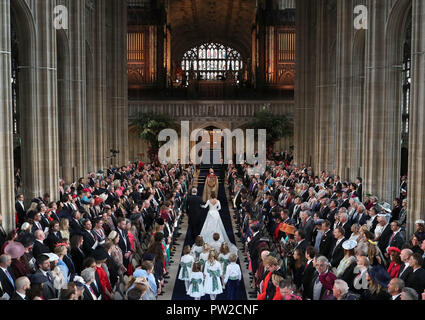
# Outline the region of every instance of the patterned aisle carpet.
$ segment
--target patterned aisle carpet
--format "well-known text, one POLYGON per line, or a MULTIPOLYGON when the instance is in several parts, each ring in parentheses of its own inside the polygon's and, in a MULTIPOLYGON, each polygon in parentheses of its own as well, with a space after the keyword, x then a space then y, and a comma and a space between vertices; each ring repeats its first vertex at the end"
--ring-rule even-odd
MULTIPOLYGON (((221 204, 222 208, 220 212, 221 218, 225 228, 230 241, 235 242, 234 229, 233 231, 227 196, 225 190, 224 181, 223 179, 219 186, 218 198, 221 204)), ((180 266, 178 272, 177 272, 175 284, 172 297, 172 300, 194 300, 193 298, 189 297, 186 293, 184 282, 177 278, 180 271, 180 266)), ((247 300, 247 297, 243 279, 240 281, 238 297, 237 300, 247 300)), ((182 250, 185 245, 193 245, 190 230, 188 228, 185 241, 182 250)), ((217 300, 227 300, 227 289, 222 294, 217 296, 217 300)), ((198 195, 202 196, 204 186, 203 182, 198 185, 198 195)), ((205 177, 208 173, 208 169, 201 169, 199 177, 205 177)), ((210 300, 209 294, 201 298, 201 300, 210 300)), ((201 209, 206 216, 208 209, 201 209)))

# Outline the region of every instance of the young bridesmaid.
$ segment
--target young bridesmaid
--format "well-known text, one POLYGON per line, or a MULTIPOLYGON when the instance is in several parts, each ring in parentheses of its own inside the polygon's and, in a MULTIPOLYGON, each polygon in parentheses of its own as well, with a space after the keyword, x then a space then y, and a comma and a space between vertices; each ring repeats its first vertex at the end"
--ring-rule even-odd
POLYGON ((227 269, 224 278, 224 284, 225 288, 227 285, 227 299, 230 300, 236 300, 240 282, 242 278, 241 270, 239 265, 236 263, 237 259, 237 258, 236 254, 230 254, 230 255, 229 259, 230 263, 227 267, 227 269))
POLYGON ((180 264, 180 272, 178 278, 180 280, 181 280, 185 281, 185 285, 186 291, 188 290, 190 282, 190 275, 193 263, 194 263, 194 259, 192 255, 190 254, 191 250, 190 246, 185 246, 183 252, 184 254, 181 259, 180 264))
POLYGON ((198 235, 195 240, 195 243, 192 248, 191 253, 195 260, 199 260, 199 257, 201 253, 203 250, 203 243, 204 245, 203 237, 199 235, 198 235))
POLYGON ((205 264, 208 259, 209 254, 210 250, 210 246, 206 243, 204 243, 203 248, 203 250, 199 257, 199 261, 201 265, 203 272, 205 264))
POLYGON ((230 250, 228 244, 225 242, 224 241, 221 245, 220 249, 219 260, 222 266, 223 274, 226 274, 226 271, 227 267, 229 264, 230 250))
POLYGON ((215 250, 211 250, 207 261, 204 269, 205 281, 204 286, 205 294, 209 294, 211 300, 215 300, 217 295, 223 292, 222 284, 221 279, 222 281, 222 268, 220 263, 218 260, 218 255, 215 250))
POLYGON ((201 270, 202 267, 200 262, 194 262, 193 265, 189 283, 190 283, 187 293, 190 297, 192 297, 196 300, 200 300, 202 296, 204 296, 205 295, 203 282, 204 278, 204 276, 201 270))

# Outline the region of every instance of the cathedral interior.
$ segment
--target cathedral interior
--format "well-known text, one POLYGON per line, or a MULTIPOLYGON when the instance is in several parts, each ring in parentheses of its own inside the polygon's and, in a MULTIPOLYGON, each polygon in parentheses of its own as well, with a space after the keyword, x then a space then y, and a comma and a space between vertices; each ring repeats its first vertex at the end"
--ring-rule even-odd
POLYGON ((389 203, 399 193, 400 176, 409 174, 409 220, 413 222, 424 214, 425 151, 424 147, 425 123, 425 3, 421 0, 89 0, 1 0, 0 5, 0 109, 0 144, 3 155, 0 159, 0 210, 3 214, 3 225, 10 230, 14 225, 13 213, 15 194, 14 181, 18 170, 22 178, 23 193, 28 200, 46 193, 57 195, 59 178, 70 182, 111 165, 124 165, 137 160, 147 161, 147 147, 132 122, 140 112, 170 115, 175 121, 190 121, 191 129, 203 128, 234 129, 244 127, 258 110, 268 109, 274 114, 294 114, 294 137, 281 139, 275 146, 276 151, 293 149, 295 163, 310 165, 316 173, 324 169, 353 181, 358 176, 363 177, 365 192, 373 193, 389 203), (358 23, 359 8, 367 12, 359 28, 358 23), (58 27, 57 12, 64 15, 58 27))

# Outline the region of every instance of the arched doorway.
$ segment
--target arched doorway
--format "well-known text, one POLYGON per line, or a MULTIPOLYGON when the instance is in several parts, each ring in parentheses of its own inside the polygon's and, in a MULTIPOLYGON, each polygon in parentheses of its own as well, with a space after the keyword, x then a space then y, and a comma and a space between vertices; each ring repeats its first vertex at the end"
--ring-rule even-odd
POLYGON ((224 138, 219 128, 213 126, 209 126, 203 129, 204 135, 202 141, 206 144, 205 147, 203 157, 203 164, 220 164, 224 150, 224 138))

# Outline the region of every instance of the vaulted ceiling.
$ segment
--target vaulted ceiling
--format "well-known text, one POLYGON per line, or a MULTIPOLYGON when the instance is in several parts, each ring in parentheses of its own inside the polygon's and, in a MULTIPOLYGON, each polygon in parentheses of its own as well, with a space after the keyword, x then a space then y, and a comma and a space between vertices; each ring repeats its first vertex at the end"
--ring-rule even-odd
POLYGON ((181 59, 185 52, 195 46, 207 42, 219 42, 232 47, 239 51, 245 57, 249 56, 251 45, 251 32, 256 13, 256 0, 171 0, 169 10, 169 23, 171 27, 172 37, 172 50, 174 59, 181 59))

